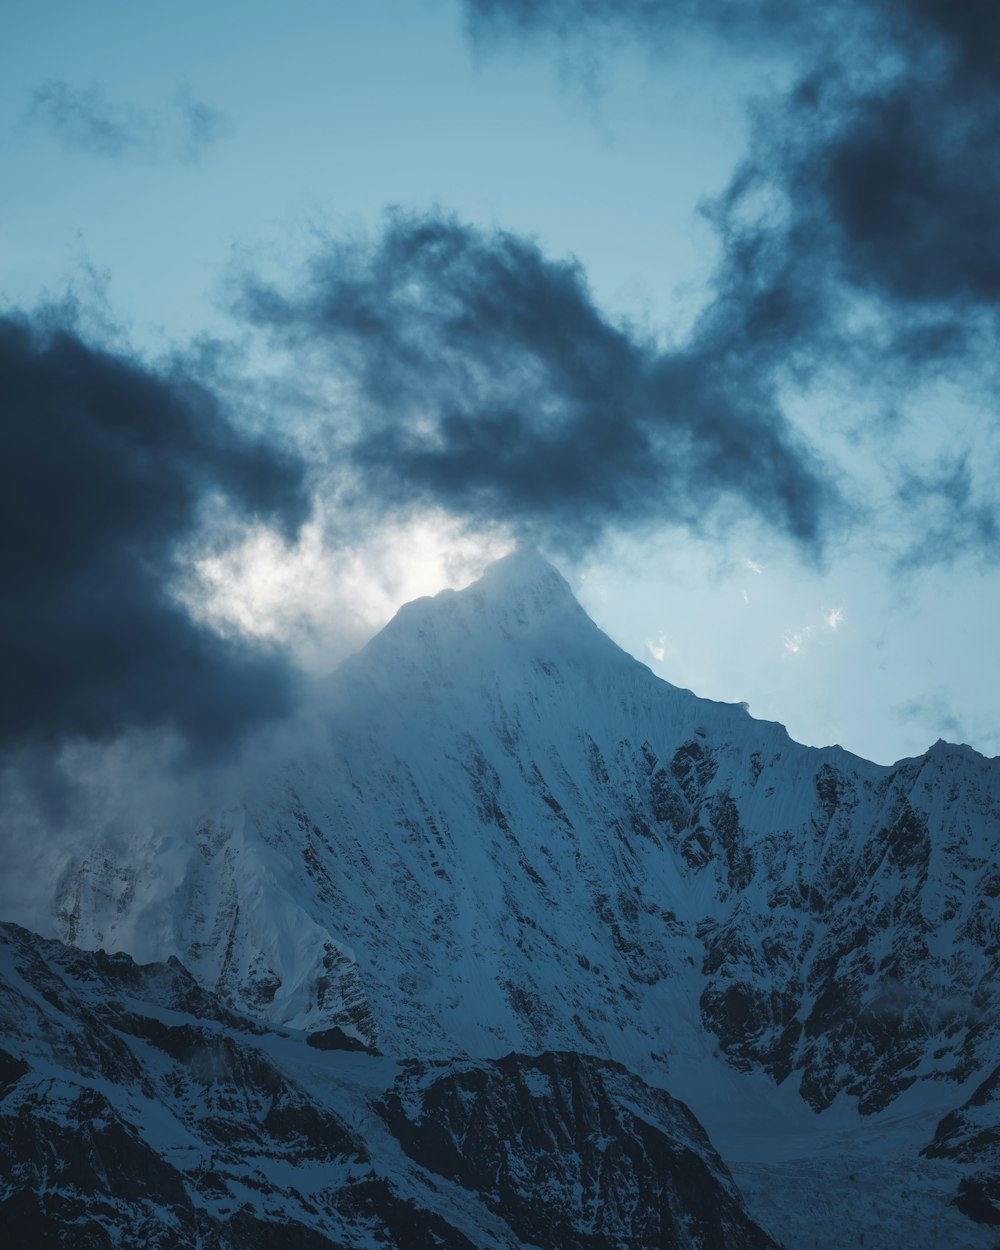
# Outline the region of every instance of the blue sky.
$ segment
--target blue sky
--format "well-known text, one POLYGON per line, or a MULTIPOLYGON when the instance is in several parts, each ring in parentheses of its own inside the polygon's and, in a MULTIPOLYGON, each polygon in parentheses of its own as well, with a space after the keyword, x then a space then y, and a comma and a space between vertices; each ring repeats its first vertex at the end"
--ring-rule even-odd
POLYGON ((602 302, 627 315, 649 316, 664 328, 676 305, 694 298, 710 267, 712 238, 695 213, 700 198, 722 188, 746 136, 740 97, 724 100, 689 66, 680 84, 633 54, 606 68, 597 98, 572 70, 560 70, 543 50, 476 51, 464 34, 461 13, 451 0, 377 0, 369 4, 301 2, 287 5, 176 5, 168 11, 109 5, 87 12, 67 3, 20 11, 3 53, 4 162, 12 174, 3 203, 5 292, 10 300, 35 299, 41 289, 58 293, 81 263, 108 275, 108 296, 135 338, 150 345, 220 326, 211 309, 233 251, 262 252, 276 264, 294 263, 309 249, 313 229, 345 231, 376 227, 386 206, 446 206, 467 221, 532 234, 554 256, 579 255, 602 302), (50 119, 32 109, 35 92, 54 80, 82 96, 94 90, 109 114, 132 108, 160 128, 156 139, 110 157, 64 141, 50 119), (216 134, 193 159, 185 154, 177 96, 184 89, 219 114, 216 134))
MULTIPOLYGON (((823 31, 781 20, 781 4, 746 6, 748 27, 690 17, 690 5, 541 3, 531 16, 504 0, 339 0, 329 3, 170 5, 40 3, 8 16, 0 56, 0 297, 7 315, 49 331, 60 319, 82 343, 160 378, 190 377, 227 408, 234 426, 303 459, 299 510, 281 502, 290 470, 231 489, 240 506, 224 520, 177 485, 191 516, 171 528, 148 519, 170 594, 221 641, 274 646, 310 672, 329 667, 406 598, 466 579, 519 538, 535 542, 562 567, 597 622, 666 679, 781 721, 805 743, 837 742, 882 763, 921 751, 939 736, 1000 753, 995 632, 998 612, 994 256, 972 246, 980 220, 976 168, 956 179, 942 150, 921 153, 920 178, 909 176, 913 103, 940 109, 954 151, 984 152, 975 127, 992 116, 994 82, 968 52, 977 44, 929 2, 841 0, 823 31), (895 24, 904 71, 866 57, 886 10, 895 24), (392 307, 374 338, 356 311, 392 307), (844 63, 816 50, 832 33, 844 35, 844 63), (428 222, 445 252, 413 251, 428 222), (780 323, 765 289, 793 307, 780 323), (766 334, 746 311, 774 317, 766 334)), ((178 724, 188 715, 152 699, 141 713, 178 724)), ((108 734, 131 721, 125 710, 96 731, 75 720, 64 731, 108 734)), ((183 482, 204 476, 192 448, 183 482)))

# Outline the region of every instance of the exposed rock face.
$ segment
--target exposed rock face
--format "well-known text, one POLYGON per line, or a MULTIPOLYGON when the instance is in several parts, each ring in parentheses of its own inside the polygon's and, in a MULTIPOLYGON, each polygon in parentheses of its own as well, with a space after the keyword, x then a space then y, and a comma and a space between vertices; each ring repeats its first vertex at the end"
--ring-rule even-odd
POLYGON ((235 1250, 355 1250, 376 1245, 401 1250, 519 1250, 528 1246, 596 1250, 626 1245, 698 1250, 775 1246, 752 1221, 728 1173, 690 1112, 617 1066, 574 1055, 524 1057, 430 1073, 419 1063, 400 1065, 369 1054, 311 1048, 303 1035, 276 1032, 239 1017, 198 987, 179 964, 138 966, 125 956, 89 955, 7 924, 0 933, 0 1219, 6 1245, 18 1250, 57 1247, 235 1250), (479 1138, 461 1120, 463 1090, 475 1087, 489 1092, 473 1107, 479 1138), (484 1184, 503 1159, 497 1188, 484 1184), (415 1119, 408 1116, 415 1098, 424 1100, 415 1119))
POLYGON ((257 1045, 269 1031, 236 1015, 199 987, 180 964, 137 966, 128 956, 83 953, 9 925, 2 927, 0 1026, 6 1049, 0 1103, 0 1153, 3 1157, 0 1220, 16 1246, 137 1245, 161 1247, 272 1245, 280 1223, 304 1226, 296 1245, 326 1247, 340 1243, 308 1232, 311 1204, 289 1183, 275 1185, 272 1163, 281 1162, 290 1181, 296 1168, 328 1168, 331 1180, 367 1168, 365 1147, 334 1111, 318 1103, 257 1045))
POLYGON ((923 1152, 927 1157, 952 1159, 968 1166, 970 1173, 961 1180, 955 1204, 977 1222, 992 1225, 1000 1225, 1000 1067, 996 1067, 973 1092, 965 1103, 947 1115, 940 1121, 933 1139, 923 1152))
POLYGON ((651 1089, 620 1065, 569 1052, 548 1053, 533 1057, 515 1054, 488 1063, 439 1065, 411 1062, 381 1103, 380 1112, 408 1155, 427 1169, 478 1193, 483 1204, 506 1220, 520 1237, 544 1250, 655 1250, 666 1245, 681 1250, 770 1250, 777 1244, 747 1220, 744 1204, 724 1164, 687 1108, 663 1091, 651 1089))

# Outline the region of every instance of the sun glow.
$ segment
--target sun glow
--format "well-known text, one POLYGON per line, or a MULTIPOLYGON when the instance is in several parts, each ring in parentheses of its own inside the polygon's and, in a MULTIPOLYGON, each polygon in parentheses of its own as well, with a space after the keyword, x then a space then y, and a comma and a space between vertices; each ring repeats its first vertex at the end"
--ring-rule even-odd
POLYGON ((237 634, 290 647, 298 663, 311 672, 327 671, 385 624, 403 602, 450 587, 461 587, 479 575, 486 564, 514 548, 509 534, 470 532, 443 513, 430 513, 407 523, 389 523, 349 544, 336 545, 319 510, 290 543, 276 531, 259 525, 223 552, 194 558, 178 595, 195 617, 223 634, 237 634))

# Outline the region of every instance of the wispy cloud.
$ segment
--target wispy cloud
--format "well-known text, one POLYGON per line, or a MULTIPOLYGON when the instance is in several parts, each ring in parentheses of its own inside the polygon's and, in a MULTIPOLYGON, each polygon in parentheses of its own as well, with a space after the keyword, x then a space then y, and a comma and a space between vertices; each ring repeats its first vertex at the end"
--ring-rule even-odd
POLYGON ((782 648, 787 655, 800 655, 806 652, 811 642, 815 642, 819 645, 826 645, 830 640, 823 640, 823 633, 837 633, 846 619, 844 611, 840 608, 835 607, 825 610, 820 617, 799 626, 787 628, 782 635, 782 648))
POLYGON ((894 713, 902 719, 915 721, 929 732, 959 743, 967 742, 971 736, 965 724, 958 716, 941 691, 934 691, 908 701, 893 708, 894 713))
POLYGON ((189 84, 185 82, 179 87, 172 104, 180 119, 181 154, 184 159, 195 161, 224 134, 230 124, 222 112, 195 96, 189 84))
POLYGON ((645 645, 652 657, 660 664, 664 661, 666 654, 666 648, 667 640, 666 635, 661 634, 654 640, 647 641, 645 645))
POLYGON ((31 95, 28 116, 32 123, 46 128, 65 150, 111 160, 141 159, 150 160, 162 159, 197 160, 224 130, 225 119, 219 111, 195 97, 187 84, 182 85, 173 99, 160 109, 144 109, 130 103, 109 98, 99 86, 75 87, 62 80, 52 79, 39 86, 31 95))
POLYGON ((29 115, 33 121, 47 127, 55 138, 65 149, 111 159, 146 153, 157 144, 157 125, 154 115, 130 105, 110 101, 96 85, 86 88, 73 88, 62 80, 48 80, 32 93, 29 115))
POLYGON ((910 569, 951 562, 969 553, 990 563, 1000 559, 1000 492, 997 488, 995 466, 988 461, 975 463, 967 452, 941 455, 935 464, 922 469, 903 469, 897 497, 908 509, 919 510, 922 522, 919 535, 913 539, 901 558, 900 567, 910 569))

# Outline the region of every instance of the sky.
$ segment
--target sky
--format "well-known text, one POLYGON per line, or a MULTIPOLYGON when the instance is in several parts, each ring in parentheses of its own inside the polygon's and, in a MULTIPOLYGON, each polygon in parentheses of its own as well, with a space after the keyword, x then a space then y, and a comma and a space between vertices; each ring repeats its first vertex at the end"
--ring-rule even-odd
POLYGON ((519 541, 537 546, 563 571, 590 614, 617 642, 667 680, 781 722, 803 743, 840 745, 883 764, 921 752, 940 736, 1000 754, 997 694, 1000 240, 1000 9, 935 0, 702 0, 326 0, 160 5, 42 0, 7 15, 0 53, 0 467, 6 596, 0 641, 14 662, 0 728, 7 773, 48 778, 70 760, 132 759, 134 745, 167 734, 175 762, 231 761, 242 742, 292 715, 309 685, 380 627, 404 600, 466 582, 519 541))

